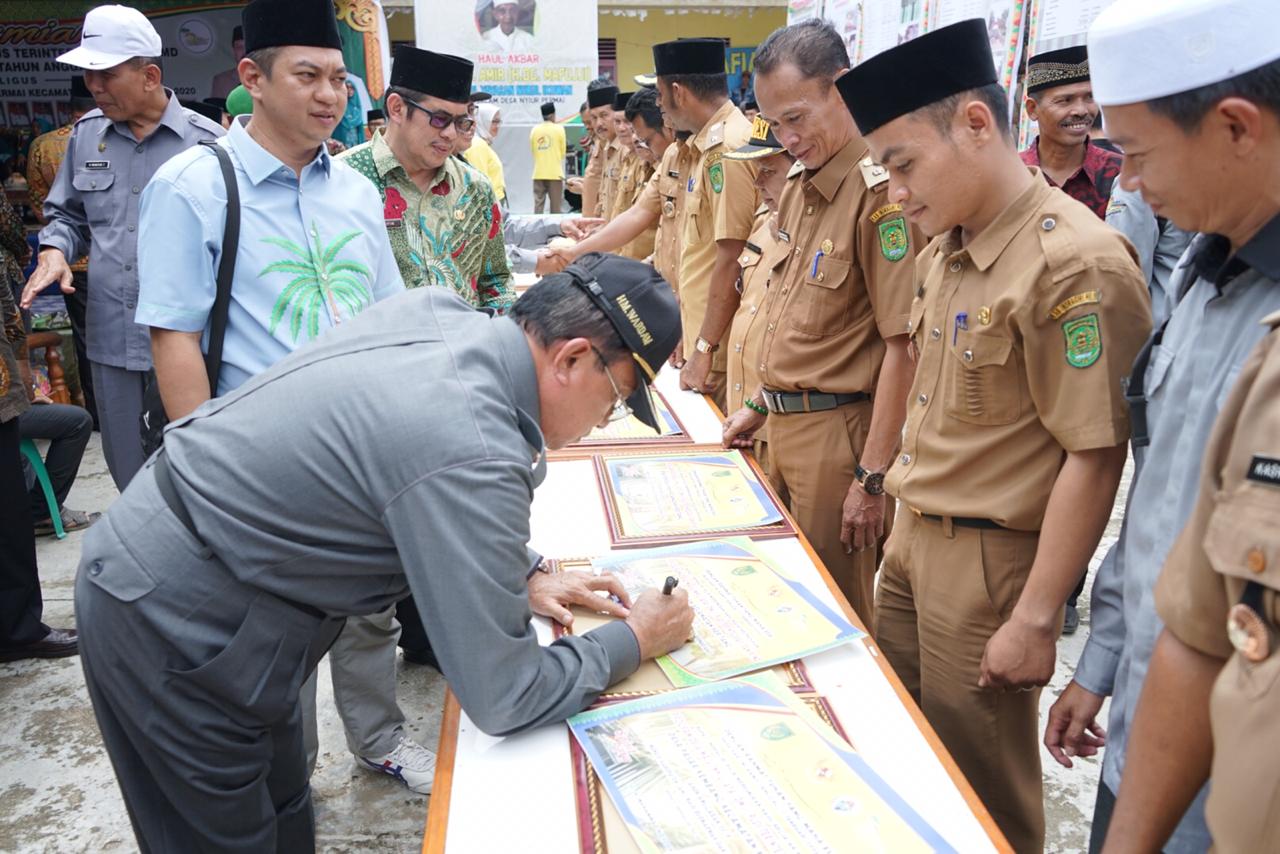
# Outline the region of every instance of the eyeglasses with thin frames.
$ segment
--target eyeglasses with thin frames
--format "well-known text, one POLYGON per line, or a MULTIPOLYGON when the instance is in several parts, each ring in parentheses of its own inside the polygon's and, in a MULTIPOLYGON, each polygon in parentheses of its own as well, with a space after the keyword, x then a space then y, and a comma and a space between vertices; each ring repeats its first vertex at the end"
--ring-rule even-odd
POLYGON ((411 108, 420 111, 425 114, 431 127, 442 131, 451 124, 461 133, 469 132, 475 126, 475 119, 470 116, 458 116, 442 111, 432 111, 413 101, 406 98, 403 102, 411 108))
POLYGON ((602 368, 608 378, 615 396, 614 404, 607 418, 608 423, 613 423, 624 419, 632 414, 632 409, 626 402, 614 379, 604 355, 596 346, 592 344, 591 348, 599 360, 602 368))

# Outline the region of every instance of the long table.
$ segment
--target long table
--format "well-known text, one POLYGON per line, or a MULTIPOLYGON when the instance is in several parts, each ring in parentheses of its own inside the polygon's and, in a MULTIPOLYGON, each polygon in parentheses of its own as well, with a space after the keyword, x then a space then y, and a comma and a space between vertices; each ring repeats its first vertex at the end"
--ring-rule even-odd
MULTIPOLYGON (((564 724, 548 725, 513 737, 495 738, 485 734, 467 717, 451 692, 446 697, 433 787, 422 850, 427 854, 491 851, 575 852, 579 844, 569 737, 564 724)), ((989 815, 870 637, 803 659, 812 683, 825 697, 854 746, 890 785, 959 852, 1012 851, 989 815)), ((553 459, 535 498, 531 519, 532 546, 547 557, 594 557, 612 552, 605 513, 590 459, 553 459)), ((826 603, 841 610, 856 625, 864 629, 804 536, 756 542, 760 548, 826 603)), ((656 384, 696 444, 719 443, 721 416, 704 396, 679 390, 676 371, 664 369, 656 384)), ((535 617, 539 640, 546 645, 554 639, 549 621, 535 617)))

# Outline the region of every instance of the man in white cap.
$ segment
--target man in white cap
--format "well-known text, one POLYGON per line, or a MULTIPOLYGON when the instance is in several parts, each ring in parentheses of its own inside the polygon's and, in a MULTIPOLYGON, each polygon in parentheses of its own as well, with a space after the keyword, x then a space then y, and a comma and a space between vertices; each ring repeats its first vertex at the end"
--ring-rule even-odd
POLYGON ((224 135, 221 125, 183 107, 162 81, 160 36, 141 12, 124 5, 94 7, 84 18, 81 46, 59 57, 60 62, 85 69, 85 82, 98 106, 77 123, 68 142, 63 168, 58 171, 44 206, 45 227, 40 233, 39 262, 22 295, 22 305, 29 308, 36 294, 57 281, 65 295, 74 292, 70 263, 89 253, 90 263, 86 337, 106 461, 116 486, 122 490, 144 462, 138 424, 151 352, 148 329, 133 322, 138 296, 138 226, 140 193, 157 169, 170 158, 198 143, 224 135))
MULTIPOLYGON (((1119 183, 1140 191, 1155 213, 1200 236, 1193 242, 1171 283, 1177 302, 1170 319, 1138 359, 1129 386, 1139 463, 1112 577, 1100 577, 1094 589, 1095 633, 1105 634, 1105 644, 1089 644, 1072 683, 1056 705, 1046 738, 1052 752, 1089 755, 1098 745, 1080 730, 1093 727, 1102 694, 1114 693, 1102 786, 1120 788, 1106 838, 1108 851, 1275 850, 1275 799, 1280 771, 1264 747, 1280 736, 1276 592, 1280 587, 1280 431, 1276 428, 1274 347, 1270 348, 1271 403, 1251 404, 1269 376, 1256 345, 1280 319, 1280 43, 1274 37, 1280 14, 1273 0, 1172 0, 1159 4, 1121 0, 1101 13, 1088 34, 1094 86, 1110 138, 1127 152, 1119 183), (1144 457, 1138 440, 1150 436, 1144 457)), ((1094 837, 1107 822, 1101 793, 1094 837)))

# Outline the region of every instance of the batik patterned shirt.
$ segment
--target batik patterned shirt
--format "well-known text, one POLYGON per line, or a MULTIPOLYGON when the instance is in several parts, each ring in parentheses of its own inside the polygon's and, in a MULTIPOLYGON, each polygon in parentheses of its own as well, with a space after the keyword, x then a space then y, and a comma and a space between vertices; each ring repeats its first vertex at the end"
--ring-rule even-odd
MULTIPOLYGON (((1081 167, 1059 187, 1068 195, 1086 205, 1101 219, 1105 219, 1106 212, 1113 186, 1120 172, 1123 156, 1086 139, 1085 156, 1081 167)), ((1039 135, 1029 148, 1019 154, 1025 165, 1041 167, 1041 172, 1049 186, 1058 186, 1042 168, 1038 151, 1039 135)))
POLYGON ((516 298, 502 235, 502 218, 491 184, 475 169, 453 157, 446 159, 429 191, 421 191, 401 165, 379 131, 371 141, 342 153, 338 158, 369 179, 378 190, 383 201, 386 230, 406 287, 429 285, 448 286, 473 306, 505 311, 516 298))

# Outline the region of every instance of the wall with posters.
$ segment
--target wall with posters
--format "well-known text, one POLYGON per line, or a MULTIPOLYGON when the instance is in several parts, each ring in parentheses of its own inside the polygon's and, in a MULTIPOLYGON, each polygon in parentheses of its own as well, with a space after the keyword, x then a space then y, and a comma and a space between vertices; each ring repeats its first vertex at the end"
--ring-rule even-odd
MULTIPOLYGON (((780 7, 742 7, 734 9, 679 9, 669 8, 601 9, 599 16, 599 35, 601 39, 614 38, 617 48, 618 77, 624 88, 633 88, 633 75, 652 71, 652 44, 684 37, 717 37, 729 39, 731 48, 754 48, 772 31, 787 24, 786 9, 780 7)), ((728 68, 731 74, 740 69, 728 68)))

